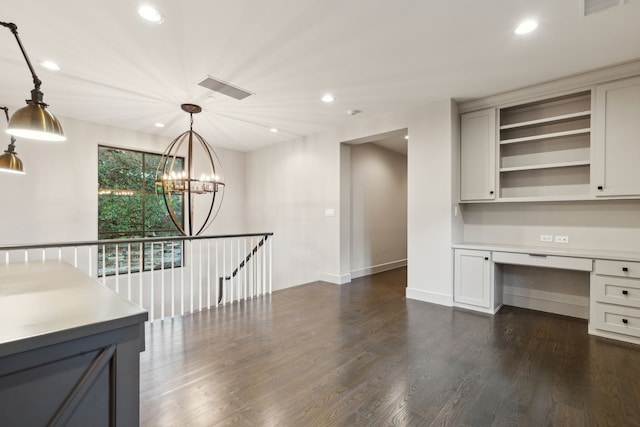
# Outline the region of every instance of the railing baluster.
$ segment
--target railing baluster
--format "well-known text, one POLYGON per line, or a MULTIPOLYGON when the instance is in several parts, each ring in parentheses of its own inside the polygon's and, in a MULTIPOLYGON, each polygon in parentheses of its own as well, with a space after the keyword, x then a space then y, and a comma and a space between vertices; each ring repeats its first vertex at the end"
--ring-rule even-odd
POLYGON ((226 245, 227 239, 223 240, 223 265, 222 286, 222 305, 226 302, 224 289, 226 288, 226 245))
POLYGON ((131 278, 132 274, 131 269, 131 246, 130 242, 127 246, 127 265, 128 283, 128 287, 127 292, 128 298, 131 302, 131 278))
POLYGON ((211 307, 211 290, 210 286, 211 270, 211 259, 210 244, 210 240, 207 240, 207 264, 206 268, 207 274, 207 308, 210 309, 211 307))
POLYGON ((155 270, 154 249, 154 244, 152 241, 151 246, 150 254, 151 252, 150 269, 151 282, 150 291, 150 320, 152 324, 155 318, 154 314, 155 304, 155 297, 154 299, 155 291, 155 274, 154 268, 155 270))
POLYGON ((165 278, 164 263, 165 265, 164 258, 164 242, 160 242, 161 248, 161 319, 164 319, 165 315, 165 278))
POLYGON ((198 307, 199 311, 202 311, 202 256, 202 241, 199 241, 198 262, 198 275, 197 282, 198 286, 199 302, 198 307))
POLYGON ((194 287, 193 272, 194 268, 193 261, 193 241, 189 241, 190 253, 190 306, 190 312, 193 313, 194 309, 194 287))
POLYGON ((215 276, 215 290, 216 288, 215 296, 216 306, 218 306, 221 294, 220 296, 220 290, 218 284, 220 279, 219 268, 219 260, 218 241, 216 238, 215 245, 215 267, 216 271, 215 276))
POLYGON ((172 241, 171 248, 171 318, 175 317, 175 241, 172 241))
POLYGON ((119 246, 117 243, 115 246, 115 292, 119 294, 119 246))
MULTIPOLYGON (((247 298, 248 289, 247 278, 247 269, 248 268, 244 268, 243 275, 243 286, 244 284, 243 298, 246 302, 247 298)), ((247 247, 247 238, 243 238, 243 249, 242 253, 247 254, 246 245, 247 247)), ((253 239, 251 239, 250 248, 254 247, 253 246, 252 243, 253 239)), ((245 262, 245 267, 247 266, 245 262)), ((246 260, 246 256, 245 254, 245 258, 246 260)))
POLYGON ((139 262, 138 260, 139 268, 138 272, 139 274, 139 306, 143 308, 143 274, 144 270, 143 243, 139 243, 139 262))
POLYGON ((272 242, 273 236, 269 236, 271 237, 268 239, 269 255, 269 279, 268 284, 269 294, 273 293, 272 292, 272 242))

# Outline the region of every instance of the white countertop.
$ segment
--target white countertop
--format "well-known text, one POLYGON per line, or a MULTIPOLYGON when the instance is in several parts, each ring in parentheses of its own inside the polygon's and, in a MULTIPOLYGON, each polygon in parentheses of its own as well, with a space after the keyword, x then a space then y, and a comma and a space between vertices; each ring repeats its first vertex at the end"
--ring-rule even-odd
POLYGON ((453 249, 462 249, 509 252, 535 254, 553 256, 561 256, 598 259, 627 261, 640 262, 640 252, 620 251, 616 251, 597 249, 582 249, 570 248, 550 247, 515 245, 469 242, 451 245, 453 249))
POLYGON ((84 273, 63 262, 54 261, 36 262, 0 265, 0 357, 141 323, 147 320, 148 316, 145 310, 119 296, 84 273))

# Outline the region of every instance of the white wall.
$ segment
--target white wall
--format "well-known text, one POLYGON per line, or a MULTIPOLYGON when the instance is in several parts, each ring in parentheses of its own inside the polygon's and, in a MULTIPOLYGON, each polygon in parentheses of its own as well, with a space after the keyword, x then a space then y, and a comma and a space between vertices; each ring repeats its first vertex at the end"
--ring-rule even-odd
POLYGON ((540 234, 553 235, 569 235, 569 244, 562 244, 561 248, 596 249, 619 251, 638 251, 640 247, 640 200, 595 200, 596 201, 548 203, 520 203, 474 204, 463 205, 464 231, 464 240, 468 242, 494 243, 559 248, 559 244, 539 242, 540 234))
POLYGON ((407 247, 407 157, 374 144, 368 143, 351 146, 350 156, 351 232, 350 239, 351 277, 355 278, 396 267, 406 265, 407 247))
POLYGON ((407 175, 407 213, 408 297, 451 304, 452 290, 452 141, 454 129, 455 105, 448 99, 414 111, 405 111, 373 118, 362 117, 342 129, 307 137, 301 140, 264 148, 246 154, 248 226, 252 230, 274 231, 274 287, 278 289, 322 279, 341 284, 348 278, 349 257, 344 255, 345 246, 341 239, 347 235, 340 227, 341 209, 341 143, 406 128, 409 132, 407 175), (325 208, 337 209, 335 217, 324 217, 325 208))
MULTIPOLYGON (((16 144, 16 150, 25 165, 26 175, 0 174, 0 193, 2 217, 0 224, 0 245, 62 242, 95 240, 97 236, 97 145, 106 145, 161 153, 171 140, 153 135, 60 117, 68 141, 57 143, 51 143, 19 139, 16 144)), ((228 186, 223 206, 214 226, 206 234, 237 233, 245 232, 244 205, 244 153, 221 149, 216 150, 222 161, 228 186)), ((0 130, 0 135, 5 135, 6 124, 0 130)))

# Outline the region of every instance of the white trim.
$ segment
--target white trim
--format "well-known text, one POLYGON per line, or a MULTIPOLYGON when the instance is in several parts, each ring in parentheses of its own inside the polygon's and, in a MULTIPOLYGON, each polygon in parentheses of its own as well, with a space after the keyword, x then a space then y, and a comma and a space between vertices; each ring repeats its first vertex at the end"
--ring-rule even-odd
POLYGON ((394 269, 407 266, 407 259, 399 260, 376 265, 357 270, 351 271, 351 279, 362 277, 378 273, 394 269))
POLYGON ((551 301, 530 297, 529 298, 516 295, 504 294, 503 299, 504 305, 512 306, 540 311, 585 319, 589 319, 589 307, 587 306, 558 301, 551 301))
POLYGON ((340 285, 348 283, 351 281, 351 276, 350 274, 338 275, 327 273, 322 273, 320 278, 319 280, 340 285))
POLYGON ((502 106, 511 103, 519 103, 525 100, 530 100, 531 98, 542 99, 560 94, 560 92, 572 93, 591 89, 594 85, 634 76, 640 73, 640 61, 636 60, 602 68, 537 84, 476 100, 459 103, 459 113, 463 113, 496 106, 502 106))
POLYGON ((453 296, 451 295, 437 293, 416 289, 406 288, 406 298, 411 299, 442 305, 452 307, 453 305, 453 296))

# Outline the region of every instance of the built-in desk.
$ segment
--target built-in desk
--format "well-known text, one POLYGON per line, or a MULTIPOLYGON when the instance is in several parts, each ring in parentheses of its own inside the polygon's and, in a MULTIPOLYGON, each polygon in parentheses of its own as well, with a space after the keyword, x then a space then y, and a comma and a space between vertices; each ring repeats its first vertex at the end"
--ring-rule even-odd
POLYGON ((465 308, 495 314, 503 304, 589 319, 589 333, 619 340, 640 344, 640 252, 631 252, 577 249, 567 249, 467 243, 453 246, 454 254, 454 305, 465 308))
POLYGON ((0 425, 5 426, 134 426, 139 424, 139 353, 144 350, 144 323, 147 319, 147 311, 123 299, 82 272, 63 262, 49 261, 0 265, 0 425))

